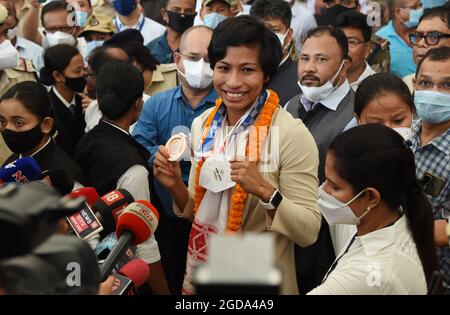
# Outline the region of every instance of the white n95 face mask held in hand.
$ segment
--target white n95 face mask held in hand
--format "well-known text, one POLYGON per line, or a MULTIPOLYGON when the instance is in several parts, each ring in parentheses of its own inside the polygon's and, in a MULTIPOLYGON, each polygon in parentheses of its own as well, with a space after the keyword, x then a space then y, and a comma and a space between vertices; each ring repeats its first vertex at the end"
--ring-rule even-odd
POLYGON ((207 158, 205 162, 204 162, 200 172, 199 181, 199 185, 215 193, 221 192, 235 186, 235 182, 231 180, 231 170, 230 163, 224 154, 215 154, 207 158))
POLYGON ((337 88, 337 86, 332 85, 340 73, 341 70, 344 63, 344 61, 343 60, 339 68, 334 76, 324 84, 321 86, 316 87, 312 86, 311 87, 305 86, 303 86, 299 81, 298 84, 302 91, 304 97, 310 101, 313 102, 319 102, 323 100, 333 93, 337 88))
POLYGON ((19 65, 19 54, 15 47, 13 46, 9 40, 4 40, 0 45, 0 70, 8 69, 12 69, 18 67, 19 65))
POLYGON ((349 205, 361 195, 363 194, 364 190, 359 193, 349 201, 347 203, 343 203, 343 202, 330 195, 323 190, 322 185, 318 189, 318 205, 321 212, 324 217, 329 225, 344 224, 359 225, 361 219, 370 211, 370 207, 359 217, 357 217, 349 206, 349 205))
POLYGON ((213 78, 213 71, 210 67, 210 64, 202 58, 197 61, 192 61, 182 58, 185 73, 183 74, 179 69, 178 71, 186 80, 189 85, 193 88, 200 89, 204 89, 210 86, 212 82, 213 78))

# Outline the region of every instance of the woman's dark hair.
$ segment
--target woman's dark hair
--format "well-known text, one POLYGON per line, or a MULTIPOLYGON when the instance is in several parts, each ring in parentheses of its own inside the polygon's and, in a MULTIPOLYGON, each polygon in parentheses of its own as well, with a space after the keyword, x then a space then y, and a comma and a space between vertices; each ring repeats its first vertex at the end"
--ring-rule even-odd
POLYGON ((60 44, 49 48, 45 51, 44 56, 44 67, 40 71, 40 82, 48 86, 52 85, 56 82, 53 77, 53 71, 57 71, 62 74, 67 67, 74 56, 80 54, 77 48, 66 44, 60 44))
POLYGON ((430 284, 433 271, 438 270, 438 264, 434 242, 434 224, 432 208, 427 198, 421 189, 416 174, 414 155, 410 148, 405 144, 404 139, 395 131, 380 124, 368 124, 353 128, 338 135, 330 144, 329 153, 334 155, 336 170, 340 177, 350 184, 355 194, 370 186, 377 189, 383 201, 392 209, 398 209, 402 207, 423 267, 427 283, 430 284))
MULTIPOLYGON (((49 117, 55 120, 55 114, 46 88, 41 84, 37 82, 31 81, 24 81, 14 85, 6 92, 0 97, 0 102, 6 100, 10 99, 14 99, 18 101, 25 107, 27 111, 38 117, 39 121, 42 121, 44 118, 49 117)), ((54 122, 52 132, 51 130, 50 135, 53 135, 56 130, 56 125, 54 122)))
POLYGON ((260 64, 265 75, 269 77, 273 76, 277 70, 282 58, 282 48, 277 36, 255 17, 246 15, 236 17, 227 19, 220 23, 213 32, 210 44, 208 48, 208 54, 211 67, 214 68, 216 63, 224 58, 228 47, 235 47, 239 46, 256 47, 255 52, 258 52, 260 64))
POLYGON ((99 103, 99 107, 105 117, 112 120, 118 119, 128 112, 136 102, 142 96, 144 89, 144 83, 143 76, 136 67, 126 61, 112 60, 103 66, 97 78, 96 87, 96 91, 99 103))
POLYGON ((387 73, 378 73, 368 77, 361 82, 355 94, 354 109, 355 114, 359 117, 367 105, 375 99, 379 98, 381 95, 391 93, 396 95, 409 106, 412 112, 415 113, 415 109, 414 100, 407 85, 406 85, 402 79, 393 74, 387 73))
POLYGON ((138 65, 142 66, 143 70, 148 70, 152 71, 156 70, 156 66, 160 64, 159 63, 151 54, 148 48, 142 45, 130 45, 125 47, 124 48, 125 52, 127 53, 129 57, 131 62, 135 61, 138 65))
POLYGON ((3 101, 9 99, 14 99, 18 101, 31 113, 36 116, 41 120, 47 117, 54 118, 54 113, 53 108, 50 101, 47 90, 43 85, 37 82, 31 81, 24 81, 14 85, 5 93, 1 96, 0 101, 3 101))

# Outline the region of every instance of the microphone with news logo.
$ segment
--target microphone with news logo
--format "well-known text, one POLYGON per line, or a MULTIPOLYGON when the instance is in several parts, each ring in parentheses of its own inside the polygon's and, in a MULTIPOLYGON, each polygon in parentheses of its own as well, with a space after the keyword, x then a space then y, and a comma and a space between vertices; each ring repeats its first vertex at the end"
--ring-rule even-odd
POLYGON ((101 275, 101 281, 105 281, 113 269, 116 263, 121 257, 130 244, 134 245, 138 245, 146 241, 155 231, 157 227, 159 219, 159 215, 158 212, 151 203, 145 200, 139 200, 132 203, 125 208, 118 219, 116 232, 117 234, 118 240, 116 245, 106 259, 100 269, 101 275))
POLYGON ((75 182, 74 181, 66 170, 62 169, 52 169, 50 170, 46 170, 42 172, 38 178, 40 181, 54 188, 62 195, 67 195, 73 190, 75 182))
POLYGON ((96 216, 91 206, 99 199, 99 195, 94 187, 84 187, 83 188, 77 189, 66 195, 67 198, 75 199, 80 197, 84 198, 85 202, 79 212, 66 217, 68 222, 79 238, 85 239, 85 240, 96 234, 100 233, 103 229, 103 227, 99 220, 96 216))
POLYGON ((92 207, 97 216, 101 222, 104 228, 101 234, 102 238, 111 233, 116 231, 116 223, 118 218, 124 209, 130 204, 134 202, 134 198, 126 189, 120 188, 107 193, 100 198, 94 203, 92 207))
POLYGON ((41 169, 37 161, 32 157, 23 157, 12 162, 1 168, 0 169, 0 184, 13 182, 22 183, 30 182, 39 177, 41 173, 41 169))

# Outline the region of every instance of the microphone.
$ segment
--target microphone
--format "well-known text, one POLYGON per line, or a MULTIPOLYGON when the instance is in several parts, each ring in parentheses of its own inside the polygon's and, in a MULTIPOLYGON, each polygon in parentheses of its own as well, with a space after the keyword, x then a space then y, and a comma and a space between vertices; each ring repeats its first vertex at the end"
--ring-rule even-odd
POLYGON ((10 182, 24 183, 29 182, 37 178, 41 173, 41 169, 37 161, 32 157, 23 157, 12 162, 0 169, 0 184, 10 182))
POLYGON ((81 209, 76 213, 67 217, 66 218, 68 222, 79 238, 88 239, 93 235, 100 233, 103 229, 102 225, 98 219, 95 215, 91 207, 99 198, 99 196, 95 188, 91 187, 84 187, 71 192, 65 196, 69 198, 74 199, 81 197, 86 201, 81 209))
POLYGON ((137 295, 139 294, 136 288, 140 287, 145 283, 148 278, 150 273, 150 269, 148 265, 142 260, 138 259, 133 259, 121 268, 119 270, 117 274, 114 274, 115 279, 113 287, 112 295, 137 295))
POLYGON ((43 171, 38 179, 43 182, 50 186, 54 187, 61 195, 66 195, 70 193, 74 187, 74 181, 69 175, 67 171, 63 169, 55 169, 43 171))
POLYGON ((101 281, 105 281, 108 276, 111 272, 118 259, 121 257, 130 244, 135 245, 141 244, 149 238, 155 231, 157 227, 159 218, 158 212, 151 203, 145 200, 139 200, 132 203, 126 207, 118 219, 116 232, 118 240, 116 245, 106 259, 101 268, 101 281))
POLYGON ((86 201, 86 202, 91 208, 95 203, 99 198, 100 198, 98 193, 94 187, 84 187, 73 191, 66 195, 70 198, 75 199, 79 197, 84 197, 86 201))
POLYGON ((144 261, 140 259, 133 259, 119 269, 118 273, 132 280, 135 287, 137 288, 143 285, 147 280, 150 274, 150 269, 148 264, 144 261))
POLYGON ((99 218, 103 225, 104 229, 101 234, 102 238, 111 233, 116 231, 116 225, 117 219, 125 208, 134 201, 133 197, 127 190, 120 188, 107 193, 100 198, 94 203, 92 208, 97 215, 99 214, 99 218))

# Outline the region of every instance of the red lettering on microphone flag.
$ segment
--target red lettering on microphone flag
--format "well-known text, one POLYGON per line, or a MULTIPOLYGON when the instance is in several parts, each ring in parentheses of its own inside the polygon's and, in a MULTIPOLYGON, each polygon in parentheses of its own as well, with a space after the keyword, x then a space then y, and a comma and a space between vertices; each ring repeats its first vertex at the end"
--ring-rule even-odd
POLYGON ((88 226, 81 215, 82 214, 77 213, 69 218, 77 232, 80 233, 87 229, 88 227, 88 226))
POLYGON ((28 182, 27 177, 22 174, 22 171, 18 170, 20 171, 18 171, 12 175, 15 181, 18 182, 28 182))

